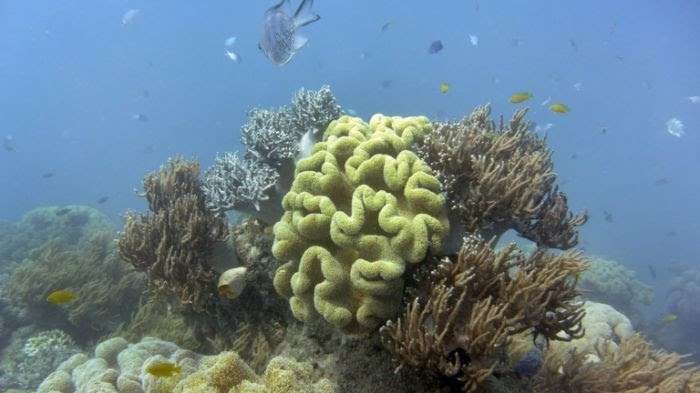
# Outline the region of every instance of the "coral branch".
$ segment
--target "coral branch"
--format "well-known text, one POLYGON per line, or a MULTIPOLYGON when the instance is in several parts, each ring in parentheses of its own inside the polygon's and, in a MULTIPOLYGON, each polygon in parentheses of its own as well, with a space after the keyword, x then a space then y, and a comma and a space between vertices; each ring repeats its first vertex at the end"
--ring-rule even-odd
POLYGON ((294 175, 293 170, 295 158, 302 153, 301 140, 305 134, 309 134, 309 140, 319 139, 322 133, 331 121, 341 116, 342 112, 328 86, 323 86, 317 91, 299 90, 293 98, 291 108, 283 107, 276 111, 254 108, 248 112, 249 121, 241 127, 241 141, 247 147, 243 158, 239 159, 237 153, 227 153, 221 158, 217 157, 215 164, 207 170, 203 187, 207 200, 207 207, 216 213, 221 214, 229 210, 237 210, 251 214, 267 223, 275 222, 282 214, 281 197, 290 188, 294 175))
POLYGON ((576 298, 580 293, 575 287, 576 278, 588 265, 580 253, 550 254, 539 251, 526 259, 512 243, 500 251, 494 252, 491 247, 494 241, 486 243, 476 237, 467 238, 456 259, 444 258, 432 272, 432 284, 426 297, 419 296, 407 305, 403 316, 395 322, 389 321, 380 330, 384 344, 398 361, 398 369, 405 366, 428 369, 460 381, 463 391, 472 392, 487 379, 502 362, 505 349, 512 335, 528 330, 553 340, 569 340, 582 335, 581 321, 584 313, 576 298))
POLYGON ((450 208, 461 220, 465 230, 469 232, 480 231, 485 237, 498 236, 510 228, 517 230, 521 235, 543 246, 567 249, 575 246, 578 240, 576 228, 585 223, 587 217, 585 212, 574 217, 568 210, 566 196, 555 187, 556 175, 553 171, 552 152, 547 148, 545 139, 540 139, 530 130, 531 124, 524 119, 528 109, 516 111, 508 125, 501 118, 497 129, 495 122, 489 119, 490 106, 476 107, 472 114, 456 123, 436 123, 433 132, 427 136, 419 154, 433 169, 446 191, 450 208))
POLYGON ((168 301, 173 298, 195 310, 202 310, 210 306, 210 300, 216 293, 216 282, 219 274, 212 268, 207 260, 211 254, 215 244, 226 240, 228 233, 226 220, 216 217, 205 208, 203 195, 199 187, 199 164, 194 161, 186 162, 181 156, 168 161, 168 169, 162 167, 160 171, 149 173, 143 180, 144 193, 152 213, 140 215, 129 211, 125 216, 125 228, 119 239, 119 247, 122 257, 138 271, 146 272, 147 289, 158 298, 168 301))

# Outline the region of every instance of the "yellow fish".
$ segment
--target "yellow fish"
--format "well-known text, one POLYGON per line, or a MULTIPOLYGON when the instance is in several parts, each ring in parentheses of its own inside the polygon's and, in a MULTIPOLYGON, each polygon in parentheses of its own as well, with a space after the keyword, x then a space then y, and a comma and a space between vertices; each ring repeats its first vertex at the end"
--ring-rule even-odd
POLYGON ((570 110, 570 108, 564 104, 558 103, 552 105, 548 108, 552 111, 556 113, 568 113, 570 110))
POLYGON ((150 374, 157 377, 170 377, 181 372, 181 367, 169 362, 157 362, 153 363, 146 367, 145 371, 150 374))
POLYGON ((46 300, 48 302, 55 305, 64 305, 76 299, 77 297, 76 293, 71 290, 67 289, 62 289, 64 290, 59 290, 51 292, 47 297, 46 300))
POLYGON ((445 93, 449 90, 450 86, 448 83, 441 83, 440 88, 441 93, 445 93))
POLYGON ((533 94, 532 94, 528 92, 520 92, 513 94, 510 98, 510 102, 513 103, 521 103, 533 97, 533 94))
POLYGON ((662 318, 666 322, 672 322, 677 320, 678 318, 679 317, 675 314, 668 314, 662 318))

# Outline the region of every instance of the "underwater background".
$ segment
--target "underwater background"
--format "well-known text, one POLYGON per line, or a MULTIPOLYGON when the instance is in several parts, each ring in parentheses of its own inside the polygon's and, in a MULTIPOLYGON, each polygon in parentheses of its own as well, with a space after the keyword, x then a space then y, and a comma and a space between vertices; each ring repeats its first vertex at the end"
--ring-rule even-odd
MULTIPOLYGON (((245 151, 240 132, 252 107, 274 110, 287 104, 298 89, 317 90, 328 84, 344 113, 368 120, 375 113, 400 116, 424 115, 435 121, 457 121, 480 105, 490 104, 492 117, 509 119, 515 110, 527 107, 532 132, 547 139, 560 190, 565 192, 571 212, 588 211, 588 221, 579 228, 578 250, 620 272, 623 290, 607 292, 591 278, 580 280, 584 289, 602 291, 596 300, 611 304, 632 320, 632 325, 659 349, 690 354, 693 361, 700 361, 699 343, 700 308, 692 303, 700 294, 700 203, 700 160, 700 49, 700 5, 697 1, 581 2, 529 1, 314 1, 312 10, 322 18, 299 31, 310 40, 286 65, 272 64, 258 48, 264 12, 275 3, 267 1, 106 1, 0 1, 0 139, 0 259, 5 353, 0 388, 33 390, 58 364, 47 365, 47 371, 17 383, 18 364, 7 360, 30 336, 57 329, 56 339, 77 341, 64 347, 67 355, 92 349, 134 319, 135 310, 118 304, 145 302, 142 279, 122 279, 136 274, 113 247, 127 211, 149 212, 141 178, 176 156, 198 159, 203 172, 224 152, 245 151), (64 310, 43 300, 54 288, 45 287, 21 267, 37 262, 45 274, 60 270, 77 275, 90 260, 100 260, 113 279, 109 284, 96 285, 105 302, 63 319, 64 310), (28 282, 43 290, 33 301, 16 302, 28 282), (526 91, 534 96, 521 103, 511 103, 511 95, 526 91), (571 108, 569 113, 554 113, 548 105, 559 102, 571 108), (668 131, 672 118, 683 123, 681 134, 668 131), (17 330, 35 325, 22 337, 10 338, 17 330), (445 46, 437 52, 428 50, 437 39, 445 46), (224 44, 229 37, 236 37, 234 45, 224 44), (238 62, 226 55, 234 50, 238 62)), ((228 345, 192 345, 188 349, 214 354, 228 345)), ((286 300, 272 290, 268 294, 283 304, 268 306, 277 314, 286 310, 286 300)), ((198 317, 190 311, 177 328, 187 330, 198 317)), ((247 247, 271 248, 272 239, 249 241, 247 247)), ((500 241, 527 243, 511 230, 500 241)), ((132 344, 142 339, 133 332, 120 334, 132 344)), ((243 218, 229 214, 229 224, 240 224, 243 218)), ((270 273, 281 264, 269 256, 270 273)), ((269 235, 269 229, 258 228, 255 236, 269 235)), ((84 282, 100 281, 86 273, 84 282)), ((161 338, 185 345, 171 336, 161 338)))

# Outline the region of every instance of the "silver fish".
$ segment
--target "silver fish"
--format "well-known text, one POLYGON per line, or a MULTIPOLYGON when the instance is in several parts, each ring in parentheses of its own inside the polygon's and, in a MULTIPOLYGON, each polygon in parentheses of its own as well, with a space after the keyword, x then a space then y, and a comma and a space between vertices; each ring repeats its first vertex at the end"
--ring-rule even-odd
POLYGON ((127 11, 126 11, 122 19, 122 25, 125 26, 129 25, 138 15, 140 13, 140 9, 131 9, 127 11))
POLYGON ((305 46, 309 39, 297 34, 299 29, 304 26, 319 20, 320 16, 310 11, 313 4, 313 0, 302 0, 296 11, 293 15, 289 15, 288 10, 290 4, 290 0, 281 0, 278 4, 272 7, 265 12, 263 19, 263 29, 258 47, 269 60, 278 65, 283 65, 289 62, 294 55, 305 46))

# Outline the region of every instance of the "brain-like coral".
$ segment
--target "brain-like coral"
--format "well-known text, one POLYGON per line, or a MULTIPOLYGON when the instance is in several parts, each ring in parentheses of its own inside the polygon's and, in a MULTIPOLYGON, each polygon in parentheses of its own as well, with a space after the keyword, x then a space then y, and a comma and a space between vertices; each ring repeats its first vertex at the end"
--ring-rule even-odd
POLYGON ((83 354, 77 354, 60 364, 38 387, 37 393, 112 392, 157 393, 211 393, 218 392, 251 393, 333 393, 336 386, 328 380, 314 375, 312 364, 298 362, 292 358, 275 357, 269 363, 262 377, 257 375, 235 352, 227 351, 217 355, 205 356, 183 349, 170 342, 147 337, 134 344, 130 344, 120 336, 102 342, 95 349, 94 357, 90 358, 83 354), (146 368, 153 363, 170 363, 180 367, 180 372, 168 377, 158 377, 147 373, 146 368))
POLYGON ((591 262, 591 269, 582 275, 579 283, 582 288, 588 290, 586 297, 591 300, 609 304, 629 316, 634 317, 636 313, 635 306, 639 304, 650 305, 654 297, 653 289, 640 281, 632 270, 628 269, 621 263, 612 259, 603 257, 592 257, 591 262))
POLYGON ((284 216, 274 227, 275 239, 272 254, 286 263, 278 269, 274 281, 277 291, 289 300, 293 315, 304 322, 319 315, 346 333, 357 333, 374 328, 397 312, 403 287, 403 276, 407 263, 415 264, 424 259, 428 252, 439 250, 448 230, 445 200, 441 194, 440 183, 433 175, 430 167, 410 150, 412 143, 421 141, 432 128, 426 117, 388 117, 380 114, 372 116, 369 125, 358 118, 344 116, 329 125, 321 141, 315 145, 310 156, 297 162, 294 184, 283 200, 284 216))

